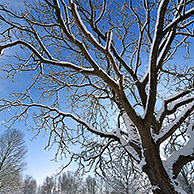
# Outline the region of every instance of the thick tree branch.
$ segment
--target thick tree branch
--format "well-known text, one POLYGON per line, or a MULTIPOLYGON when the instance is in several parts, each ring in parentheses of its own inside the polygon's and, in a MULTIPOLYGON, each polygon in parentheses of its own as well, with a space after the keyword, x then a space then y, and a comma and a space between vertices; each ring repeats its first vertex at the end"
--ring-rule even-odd
POLYGON ((188 10, 185 14, 180 16, 175 19, 163 30, 163 34, 165 34, 170 30, 172 29, 180 23, 180 22, 185 20, 194 14, 194 8, 190 8, 192 9, 188 10))
POLYGON ((41 63, 50 64, 57 65, 55 66, 67 67, 75 70, 81 73, 85 74, 96 75, 95 71, 92 69, 88 68, 80 67, 72 63, 68 62, 58 61, 57 59, 53 60, 47 59, 42 56, 32 45, 25 41, 20 40, 16 40, 18 41, 11 42, 4 45, 1 45, 0 48, 0 53, 2 53, 4 49, 18 45, 23 45, 25 46, 35 54, 39 59, 41 63))
POLYGON ((192 102, 190 102, 187 106, 177 118, 166 128, 162 130, 164 131, 162 132, 158 135, 157 135, 155 139, 158 143, 159 144, 161 144, 163 142, 177 130, 186 119, 194 110, 194 102, 192 98, 192 102))
POLYGON ((194 136, 194 126, 193 122, 189 124, 188 128, 188 132, 190 136, 190 139, 186 145, 184 145, 184 147, 174 152, 173 153, 166 161, 164 161, 165 166, 168 168, 174 177, 172 178, 176 178, 183 166, 189 162, 194 160, 194 144, 193 140, 194 136))
MULTIPOLYGON (((110 61, 117 76, 121 79, 122 76, 120 71, 119 71, 118 67, 114 58, 110 52, 110 50, 103 47, 95 38, 87 29, 85 25, 84 25, 78 12, 77 7, 74 3, 71 3, 71 8, 72 14, 74 17, 76 21, 76 22, 84 35, 85 35, 86 39, 93 44, 96 48, 107 56, 110 61)), ((108 46, 109 44, 108 48, 110 48, 110 42, 109 43, 107 42, 108 46)), ((109 41, 110 41, 110 39, 110 38, 106 40, 109 41)), ((112 41, 112 38, 111 39, 112 41)))
POLYGON ((162 107, 158 113, 156 117, 158 122, 159 121, 162 125, 163 119, 164 121, 165 116, 169 115, 175 112, 178 108, 191 102, 194 100, 194 97, 192 97, 182 98, 184 97, 193 91, 193 89, 188 89, 190 90, 186 90, 176 94, 177 95, 174 95, 166 99, 164 99, 162 107), (170 103, 174 103, 170 105, 171 106, 167 105, 170 103))
POLYGON ((165 15, 167 7, 169 1, 167 0, 160 2, 160 7, 159 5, 158 12, 157 21, 155 29, 155 33, 153 41, 152 46, 150 53, 150 58, 148 70, 149 77, 148 82, 149 86, 148 87, 148 95, 146 105, 145 113, 144 117, 146 122, 146 125, 150 125, 152 123, 153 119, 153 114, 156 101, 157 80, 157 59, 159 46, 162 38, 162 34, 164 22, 165 15))

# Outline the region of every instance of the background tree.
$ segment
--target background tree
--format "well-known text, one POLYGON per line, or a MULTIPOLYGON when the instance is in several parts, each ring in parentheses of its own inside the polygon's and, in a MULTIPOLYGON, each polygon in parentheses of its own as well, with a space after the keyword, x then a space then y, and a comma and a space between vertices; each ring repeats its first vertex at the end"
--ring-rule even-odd
POLYGON ((96 194, 97 192, 96 190, 97 188, 96 189, 97 185, 95 178, 94 178, 89 175, 86 179, 86 183, 88 194, 96 194))
POLYGON ((31 84, 21 91, 16 92, 9 98, 1 100, 0 110, 12 109, 14 111, 18 108, 15 115, 8 120, 10 126, 19 119, 25 119, 26 123, 31 121, 29 117, 33 116, 34 125, 30 122, 31 127, 39 131, 43 129, 49 132, 47 148, 56 142, 59 148, 56 155, 61 154, 71 155, 70 161, 77 161, 80 169, 87 171, 93 167, 101 169, 102 159, 106 158, 110 148, 115 155, 114 149, 117 145, 121 145, 128 155, 134 159, 148 176, 152 185, 153 194, 173 194, 181 192, 176 179, 183 166, 194 160, 193 121, 192 116, 194 108, 193 86, 194 70, 189 53, 190 43, 193 37, 193 1, 185 0, 174 1, 168 0, 154 1, 150 0, 128 1, 117 1, 101 0, 97 1, 49 0, 35 0, 32 5, 26 4, 23 11, 14 11, 7 5, 1 5, 0 19, 2 23, 0 54, 9 47, 21 48, 23 52, 13 54, 16 60, 11 60, 4 54, 3 59, 11 62, 2 64, 2 70, 7 73, 7 78, 17 79, 18 73, 23 73, 24 77, 33 75, 34 79, 31 84), (165 161, 162 160, 160 147, 183 127, 187 126, 183 132, 188 137, 182 146, 172 152, 165 161), (68 150, 72 145, 81 147, 73 152, 68 150), (70 120, 76 121, 77 127, 70 122, 70 120), (181 59, 179 53, 186 53, 181 59))
POLYGON ((56 182, 54 176, 49 177, 47 176, 44 181, 40 189, 40 194, 55 194, 56 190, 56 182))
POLYGON ((82 179, 80 175, 69 171, 68 172, 64 172, 60 177, 59 175, 58 182, 58 187, 59 191, 60 191, 65 194, 78 194, 80 189, 81 189, 82 185, 82 179))
POLYGON ((22 190, 22 194, 36 194, 37 190, 37 184, 35 179, 32 178, 34 177, 32 177, 28 175, 27 175, 24 180, 23 183, 22 190))
POLYGON ((64 172, 60 175, 55 177, 55 186, 53 187, 48 185, 54 185, 49 183, 50 181, 48 180, 53 180, 53 176, 49 177, 46 177, 46 178, 43 184, 39 186, 38 193, 39 194, 48 192, 52 194, 89 194, 93 193, 98 194, 120 194, 109 185, 102 179, 98 176, 93 176, 93 177, 89 175, 85 178, 84 175, 78 174, 77 172, 73 172, 67 171, 69 172, 64 172), (51 188, 51 187, 56 189, 45 189, 47 188, 51 188))
POLYGON ((22 182, 22 178, 21 174, 24 169, 25 165, 24 158, 26 154, 27 150, 25 146, 24 138, 24 134, 20 131, 15 129, 11 130, 6 130, 0 137, 0 193, 7 193, 5 194, 12 193, 20 193, 21 191, 22 182))

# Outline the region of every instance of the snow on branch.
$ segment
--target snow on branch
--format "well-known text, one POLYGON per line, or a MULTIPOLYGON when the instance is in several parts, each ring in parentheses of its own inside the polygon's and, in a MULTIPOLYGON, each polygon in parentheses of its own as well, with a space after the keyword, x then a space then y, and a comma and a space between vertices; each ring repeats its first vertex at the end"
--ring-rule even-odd
POLYGON ((112 32, 108 33, 109 34, 107 40, 107 49, 99 43, 96 39, 88 30, 84 24, 81 18, 79 13, 78 12, 77 7, 75 3, 72 2, 70 3, 71 9, 72 14, 76 21, 80 29, 85 36, 87 40, 93 44, 97 49, 106 55, 109 59, 112 65, 115 72, 120 79, 122 79, 122 75, 118 68, 118 67, 114 58, 110 51, 110 46, 112 38, 112 32))
POLYGON ((148 95, 146 104, 145 108, 145 112, 144 117, 148 124, 152 123, 151 122, 152 111, 153 113, 156 101, 157 83, 157 59, 160 43, 162 39, 162 36, 161 36, 163 29, 165 15, 169 0, 162 0, 160 3, 158 10, 157 21, 155 27, 154 37, 150 52, 149 61, 149 65, 148 70, 145 77, 142 79, 144 79, 143 83, 146 79, 146 83, 148 80, 149 84, 148 95))
POLYGON ((106 10, 106 4, 107 4, 106 0, 104 0, 103 3, 103 8, 99 16, 95 21, 95 25, 97 25, 97 24, 102 18, 106 10))
POLYGON ((158 135, 155 136, 155 142, 156 140, 159 144, 163 142, 178 129, 185 120, 190 114, 190 113, 194 111, 194 101, 192 98, 192 102, 190 102, 187 106, 182 112, 168 127, 164 128, 162 132, 158 135))
POLYGON ((163 31, 163 34, 165 34, 175 26, 179 24, 180 22, 187 19, 194 14, 194 8, 192 8, 186 12, 185 13, 184 15, 179 15, 179 17, 178 17, 171 22, 163 31))
POLYGON ((169 97, 170 98, 165 99, 166 103, 169 103, 178 99, 185 96, 186 95, 193 91, 194 89, 188 89, 190 90, 181 91, 181 92, 169 97))
POLYGON ((57 65, 57 66, 66 67, 73 69, 81 73, 86 74, 94 75, 96 74, 94 70, 95 69, 90 68, 86 68, 78 66, 70 62, 60 61, 56 60, 58 59, 52 59, 54 60, 44 58, 32 45, 25 41, 21 40, 17 40, 3 45, 0 45, 0 51, 1 55, 4 49, 18 45, 23 45, 25 46, 35 54, 39 59, 41 63, 57 65))
POLYGON ((141 143, 140 136, 137 129, 134 124, 126 113, 124 112, 122 116, 123 119, 125 124, 126 130, 127 128, 128 141, 131 141, 137 144, 137 145, 141 145, 139 144, 141 143))
POLYGON ((165 116, 173 113, 180 107, 189 103, 193 101, 194 99, 194 97, 193 96, 184 98, 182 98, 193 91, 193 87, 192 89, 186 90, 169 97, 169 98, 163 100, 163 103, 161 108, 157 114, 156 118, 161 124, 162 122, 163 121, 165 116), (168 104, 171 103, 170 105, 168 104))
POLYGON ((182 148, 174 152, 167 160, 163 161, 165 168, 166 166, 167 171, 172 178, 173 178, 177 177, 178 173, 179 173, 181 168, 186 164, 191 161, 194 160, 194 140, 193 142, 194 134, 194 124, 193 122, 189 124, 188 129, 188 133, 190 137, 190 138, 187 144, 182 148))
POLYGON ((105 49, 109 52, 110 52, 110 48, 112 39, 112 31, 110 31, 112 30, 108 31, 107 36, 106 45, 105 49))
POLYGON ((71 2, 70 7, 71 5, 71 10, 72 14, 74 17, 80 29, 84 34, 88 40, 88 41, 92 42, 94 46, 103 52, 105 52, 105 49, 96 39, 87 29, 83 22, 77 9, 77 7, 75 3, 71 2))
POLYGON ((119 137, 119 141, 123 147, 127 152, 129 155, 130 153, 130 156, 138 162, 140 162, 140 158, 141 156, 139 151, 140 150, 135 148, 137 148, 137 144, 134 148, 134 144, 131 144, 131 142, 127 140, 121 135, 121 131, 120 128, 117 128, 116 131, 116 135, 118 139, 119 137))

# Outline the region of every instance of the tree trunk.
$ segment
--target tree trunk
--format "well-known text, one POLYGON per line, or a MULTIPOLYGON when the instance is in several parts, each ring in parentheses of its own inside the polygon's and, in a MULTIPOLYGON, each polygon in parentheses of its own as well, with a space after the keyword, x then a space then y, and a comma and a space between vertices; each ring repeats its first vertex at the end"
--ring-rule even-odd
POLYGON ((178 194, 178 193, 175 189, 171 180, 164 167, 159 154, 159 147, 158 149, 154 143, 146 149, 145 150, 144 154, 146 163, 145 164, 142 169, 148 176, 150 180, 153 187, 152 188, 153 193, 156 194, 178 194))

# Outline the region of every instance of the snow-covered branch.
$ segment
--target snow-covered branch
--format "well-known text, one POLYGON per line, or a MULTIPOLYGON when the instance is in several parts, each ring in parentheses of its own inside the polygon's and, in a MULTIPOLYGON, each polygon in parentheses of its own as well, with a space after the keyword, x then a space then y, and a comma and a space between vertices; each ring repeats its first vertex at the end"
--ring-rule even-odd
POLYGON ((163 34, 167 34, 166 33, 177 25, 184 20, 185 20, 194 14, 194 8, 192 8, 186 12, 185 13, 184 15, 181 15, 175 19, 163 30, 163 34))
MULTIPOLYGON (((89 53, 84 44, 73 35, 73 33, 69 33, 69 32, 68 28, 63 19, 62 14, 58 0, 53 0, 54 2, 56 12, 55 12, 59 22, 64 32, 70 41, 71 42, 72 42, 79 47, 87 61, 88 61, 95 70, 96 74, 104 80, 113 90, 117 91, 118 89, 118 85, 104 70, 100 68, 93 58, 89 53)), ((104 50, 104 46, 103 48, 88 30, 87 30, 82 21, 77 10, 77 9, 76 5, 72 2, 71 1, 72 8, 71 8, 74 14, 75 14, 76 20, 85 34, 87 38, 95 44, 100 50, 104 50)))
POLYGON ((97 49, 106 55, 109 59, 112 65, 115 72, 120 79, 122 79, 122 77, 121 73, 118 68, 118 66, 115 59, 110 51, 110 49, 107 49, 108 48, 110 48, 110 46, 112 38, 112 32, 107 34, 107 47, 102 46, 96 39, 87 29, 82 20, 78 12, 77 7, 75 4, 76 3, 71 2, 70 7, 71 5, 71 10, 72 14, 74 17, 80 29, 83 33, 88 41, 92 43, 97 49))
POLYGON ((90 68, 86 68, 78 66, 70 62, 65 62, 54 59, 53 60, 44 58, 32 45, 25 41, 21 40, 17 40, 3 45, 0 45, 0 53, 2 53, 4 49, 18 45, 23 45, 27 47, 30 50, 37 56, 41 63, 57 65, 57 66, 66 67, 73 69, 81 73, 86 74, 94 75, 96 74, 94 70, 90 68))
POLYGON ((194 144, 193 140, 194 136, 194 124, 193 122, 188 126, 188 130, 189 138, 190 138, 187 144, 182 148, 178 150, 173 152, 173 153, 168 159, 163 162, 165 167, 167 168, 167 172, 170 173, 172 178, 178 177, 177 176, 183 166, 189 162, 194 160, 194 144))
POLYGON ((191 102, 194 100, 194 97, 190 97, 182 98, 184 97, 188 94, 192 92, 193 90, 194 89, 189 89, 184 91, 183 91, 174 95, 169 97, 169 98, 163 100, 163 104, 156 117, 157 121, 159 121, 162 125, 163 119, 164 121, 165 116, 169 115, 175 112, 178 108, 191 102), (170 107, 169 105, 170 103, 170 107))
POLYGON ((144 116, 147 123, 150 124, 152 121, 152 112, 154 112, 154 109, 156 101, 157 80, 157 61, 158 51, 162 37, 161 35, 163 30, 164 20, 166 11, 169 1, 167 0, 162 0, 158 9, 157 22, 156 21, 155 32, 154 37, 150 53, 149 65, 148 69, 148 73, 147 75, 149 76, 148 81, 149 87, 148 91, 148 95, 146 104, 144 116))
POLYGON ((140 162, 141 154, 140 150, 138 146, 132 142, 130 142, 127 138, 127 140, 122 137, 120 128, 117 128, 116 131, 116 135, 119 139, 119 141, 123 147, 128 153, 128 154, 138 162, 140 162))
MULTIPOLYGON (((170 125, 163 129, 163 130, 160 134, 156 136, 155 141, 157 141, 159 144, 163 142, 178 129, 181 125, 186 119, 194 110, 194 103, 193 98, 192 98, 190 103, 188 103, 186 108, 183 109, 181 113, 170 125)), ((183 102, 184 104, 184 101, 183 102)), ((178 104, 177 105, 178 107, 178 104)))

